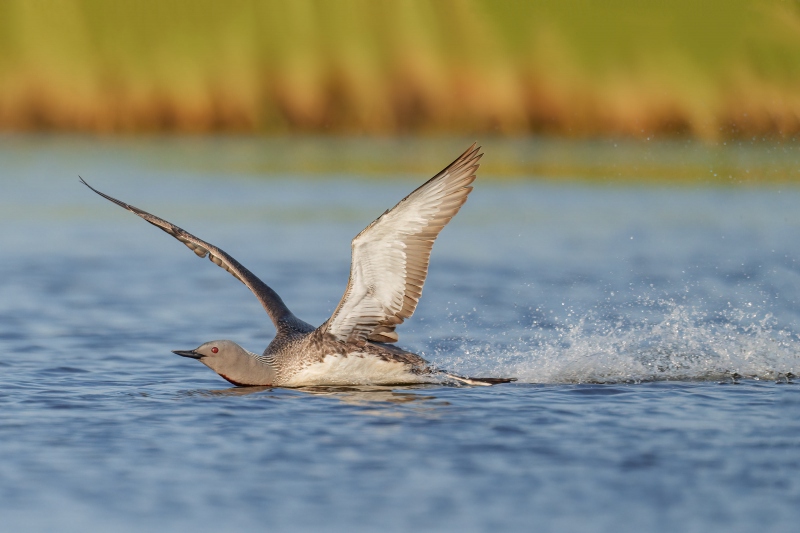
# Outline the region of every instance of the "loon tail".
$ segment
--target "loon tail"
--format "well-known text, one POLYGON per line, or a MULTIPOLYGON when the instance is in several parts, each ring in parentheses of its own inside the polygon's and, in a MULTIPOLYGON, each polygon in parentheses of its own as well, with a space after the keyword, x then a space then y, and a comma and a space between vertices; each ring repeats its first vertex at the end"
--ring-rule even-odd
POLYGON ((443 372, 444 375, 455 380, 466 384, 478 386, 488 386, 505 383, 513 382, 517 381, 517 378, 500 378, 478 377, 467 377, 461 376, 447 372, 443 372))

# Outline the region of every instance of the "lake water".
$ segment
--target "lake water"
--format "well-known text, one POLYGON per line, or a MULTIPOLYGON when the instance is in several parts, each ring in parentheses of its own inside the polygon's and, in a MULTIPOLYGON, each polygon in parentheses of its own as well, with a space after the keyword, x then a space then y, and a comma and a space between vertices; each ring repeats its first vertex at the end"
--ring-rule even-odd
POLYGON ((49 137, 0 137, 0 461, 0 530, 8 531, 268 530, 273 531, 796 531, 800 509, 800 323, 800 189, 777 182, 800 171, 796 146, 699 147, 690 143, 612 143, 490 140, 475 192, 435 245, 428 281, 417 313, 400 328, 400 345, 420 353, 439 366, 465 374, 517 376, 520 382, 492 387, 413 387, 296 390, 232 387, 199 363, 170 354, 216 338, 228 338, 261 352, 274 333, 267 317, 245 287, 165 234, 79 185, 78 174, 104 192, 164 217, 229 252, 278 291, 296 315, 316 325, 326 319, 343 293, 349 267, 349 241, 358 231, 470 145, 458 140, 191 139, 104 139, 49 137), (715 184, 684 185, 698 171, 715 184), (647 186, 631 184, 638 174, 660 180, 647 186), (753 187, 762 176, 772 184, 753 187))

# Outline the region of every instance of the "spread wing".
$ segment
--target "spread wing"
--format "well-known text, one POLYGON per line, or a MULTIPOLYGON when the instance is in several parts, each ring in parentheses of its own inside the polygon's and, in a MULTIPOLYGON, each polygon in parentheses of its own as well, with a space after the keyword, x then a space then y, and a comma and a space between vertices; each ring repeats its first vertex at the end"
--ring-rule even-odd
POLYGON ((353 239, 350 278, 343 298, 327 323, 321 327, 342 341, 361 343, 367 340, 378 342, 396 342, 398 338, 395 327, 413 314, 418 303, 427 273, 432 245, 439 233, 459 210, 472 189, 470 185, 475 179, 481 154, 480 148, 474 144, 442 171, 383 214, 353 239))
POLYGON ((212 262, 229 272, 253 292, 267 312, 279 331, 287 329, 306 331, 313 331, 313 327, 295 317, 276 293, 256 276, 221 249, 200 239, 171 223, 140 209, 109 196, 93 188, 80 177, 81 182, 97 194, 118 205, 134 213, 151 224, 171 235, 184 244, 200 257, 208 257, 212 262))

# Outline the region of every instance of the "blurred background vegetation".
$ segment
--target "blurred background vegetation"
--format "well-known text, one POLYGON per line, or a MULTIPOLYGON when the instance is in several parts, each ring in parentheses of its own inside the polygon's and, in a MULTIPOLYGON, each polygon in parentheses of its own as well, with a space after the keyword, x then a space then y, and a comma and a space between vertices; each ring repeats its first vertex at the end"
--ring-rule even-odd
POLYGON ((179 132, 300 132, 356 134, 447 133, 550 134, 569 137, 670 135, 713 139, 761 137, 792 138, 800 132, 800 3, 796 0, 673 0, 669 2, 549 0, 538 1, 452 0, 138 0, 1 0, 0 5, 0 131, 179 132))

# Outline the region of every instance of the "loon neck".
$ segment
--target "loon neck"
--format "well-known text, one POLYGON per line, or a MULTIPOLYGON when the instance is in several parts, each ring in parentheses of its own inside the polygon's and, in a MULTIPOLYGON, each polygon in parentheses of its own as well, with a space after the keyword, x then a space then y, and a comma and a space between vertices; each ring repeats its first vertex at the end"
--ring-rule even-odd
POLYGON ((228 382, 238 386, 274 386, 277 376, 276 368, 272 359, 242 349, 241 353, 227 360, 214 363, 203 361, 208 366, 228 382))

